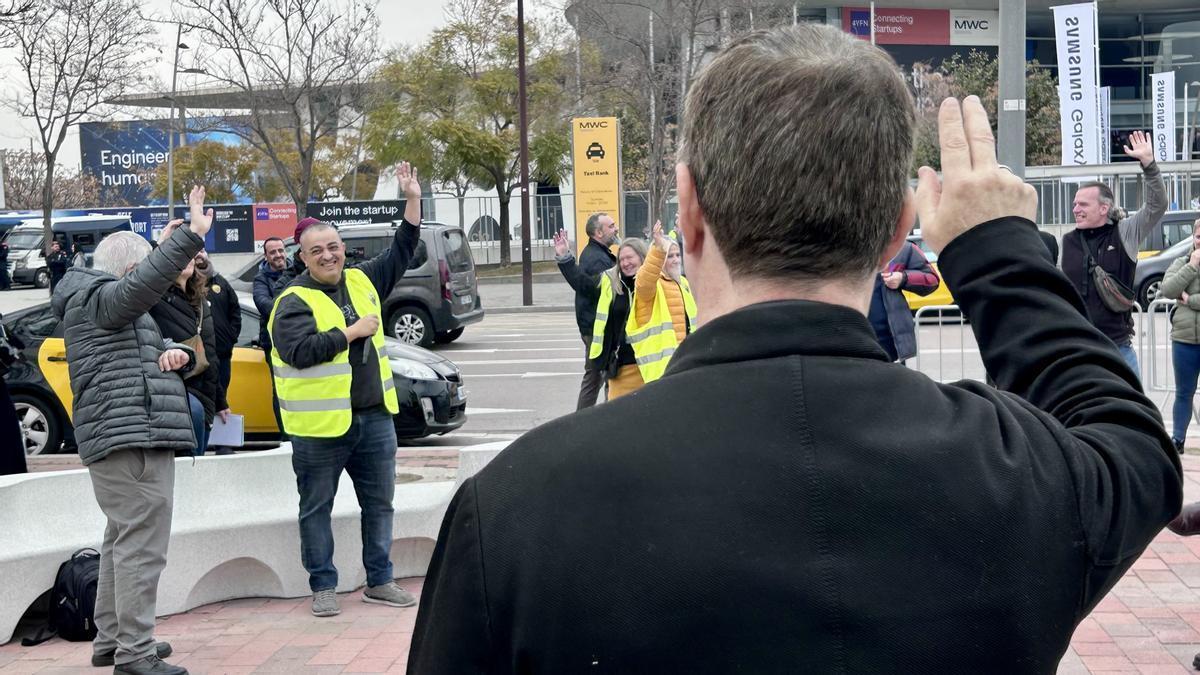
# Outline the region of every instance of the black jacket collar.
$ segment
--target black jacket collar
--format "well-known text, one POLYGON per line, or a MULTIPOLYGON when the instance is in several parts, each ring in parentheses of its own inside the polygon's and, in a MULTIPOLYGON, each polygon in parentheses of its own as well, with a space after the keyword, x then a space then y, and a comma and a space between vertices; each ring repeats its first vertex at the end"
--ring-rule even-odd
POLYGON ((785 300, 755 304, 720 317, 699 329, 682 343, 669 364, 667 374, 717 364, 797 355, 860 358, 887 362, 888 357, 878 342, 866 317, 848 307, 802 300, 785 300))

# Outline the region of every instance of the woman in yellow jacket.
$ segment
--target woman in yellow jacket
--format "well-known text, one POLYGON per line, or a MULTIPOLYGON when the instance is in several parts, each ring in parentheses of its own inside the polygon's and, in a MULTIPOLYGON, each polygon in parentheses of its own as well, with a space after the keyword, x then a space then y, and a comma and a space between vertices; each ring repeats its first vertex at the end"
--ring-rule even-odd
POLYGON ((642 239, 630 238, 621 242, 616 266, 597 275, 587 275, 577 264, 569 246, 565 232, 561 231, 554 238, 557 264, 568 283, 580 294, 596 302, 596 311, 588 357, 595 367, 604 372, 607 388, 607 401, 628 393, 642 386, 643 382, 635 361, 633 349, 626 340, 625 331, 633 300, 635 275, 646 258, 646 244, 642 239))
POLYGON ((634 310, 630 315, 626 329, 627 339, 633 348, 640 375, 646 383, 661 377, 678 345, 696 328, 696 305, 686 278, 682 276, 682 258, 679 244, 663 235, 661 222, 656 222, 653 229, 653 245, 636 277, 634 310))

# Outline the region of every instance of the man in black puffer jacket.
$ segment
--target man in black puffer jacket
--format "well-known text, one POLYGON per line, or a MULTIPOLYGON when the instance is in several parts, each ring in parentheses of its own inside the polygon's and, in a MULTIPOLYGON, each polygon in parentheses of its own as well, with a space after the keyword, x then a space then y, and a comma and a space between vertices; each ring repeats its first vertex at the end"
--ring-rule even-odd
POLYGON ((174 230, 154 252, 144 239, 130 233, 115 233, 98 245, 93 269, 75 267, 68 271, 53 296, 52 309, 62 322, 74 405, 73 418, 80 459, 88 469, 98 504, 108 520, 103 540, 94 619, 98 633, 93 644, 93 666, 116 665, 115 674, 181 675, 188 671, 159 660, 171 652, 169 645, 154 642, 156 586, 166 561, 173 503, 174 451, 190 450, 195 443, 184 385, 180 375, 194 363, 191 352, 164 340, 149 312, 202 247, 213 217, 203 212, 204 189, 194 188, 189 198, 192 214, 190 227, 168 226, 174 230))

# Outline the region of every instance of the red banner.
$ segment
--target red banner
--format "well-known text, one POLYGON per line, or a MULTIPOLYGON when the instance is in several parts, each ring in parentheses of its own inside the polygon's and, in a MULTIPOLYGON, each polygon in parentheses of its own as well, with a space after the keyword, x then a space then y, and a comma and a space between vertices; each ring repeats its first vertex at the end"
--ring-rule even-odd
MULTIPOLYGON (((880 44, 928 45, 950 45, 950 11, 942 9, 902 9, 877 7, 875 11, 875 43, 880 44)), ((866 40, 871 40, 869 8, 843 8, 843 29, 852 34, 866 40)))
POLYGON ((273 236, 280 237, 286 240, 293 235, 295 226, 298 221, 295 203, 276 203, 274 204, 254 204, 253 209, 253 228, 256 251, 261 251, 263 240, 273 236))

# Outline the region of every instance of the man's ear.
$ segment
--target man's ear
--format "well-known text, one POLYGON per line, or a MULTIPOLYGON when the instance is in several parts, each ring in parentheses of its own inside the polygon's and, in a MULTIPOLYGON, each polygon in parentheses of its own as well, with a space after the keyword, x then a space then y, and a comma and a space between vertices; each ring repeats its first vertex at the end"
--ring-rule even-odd
POLYGON ((916 220, 916 210, 914 194, 911 188, 906 188, 899 215, 895 224, 891 239, 878 266, 882 270, 900 251, 906 242, 908 236, 911 231, 916 220))
POLYGON ((676 174, 677 196, 679 208, 677 224, 683 235, 683 252, 691 256, 700 256, 705 244, 705 231, 703 214, 698 201, 693 177, 688 166, 682 163, 676 163, 676 174))

